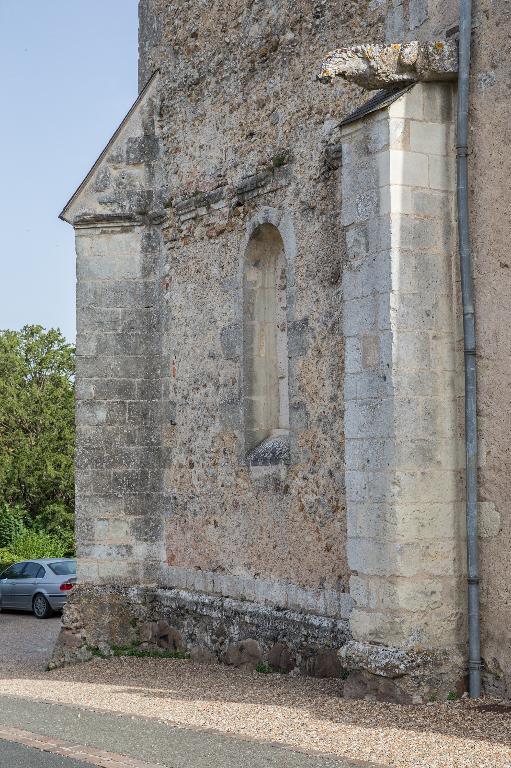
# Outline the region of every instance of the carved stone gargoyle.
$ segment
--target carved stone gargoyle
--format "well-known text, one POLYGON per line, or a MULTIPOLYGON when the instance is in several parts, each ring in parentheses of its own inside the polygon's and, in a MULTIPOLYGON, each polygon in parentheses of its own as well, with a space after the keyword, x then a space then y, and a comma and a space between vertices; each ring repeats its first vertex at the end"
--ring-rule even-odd
POLYGON ((456 41, 440 41, 423 43, 413 42, 385 46, 367 44, 339 49, 329 53, 323 63, 318 78, 322 83, 331 83, 335 77, 341 77, 366 89, 373 90, 422 81, 456 80, 458 70, 458 53, 456 41))

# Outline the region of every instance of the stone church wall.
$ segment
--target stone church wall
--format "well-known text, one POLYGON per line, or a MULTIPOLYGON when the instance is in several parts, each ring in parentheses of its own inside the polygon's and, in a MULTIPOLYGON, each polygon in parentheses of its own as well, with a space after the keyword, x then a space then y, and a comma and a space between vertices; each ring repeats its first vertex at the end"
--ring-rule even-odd
POLYGON ((323 52, 339 42, 339 29, 346 40, 382 36, 379 11, 339 7, 334 3, 216 3, 206 12, 201 4, 174 3, 142 3, 141 74, 159 67, 162 85, 161 134, 168 180, 169 214, 163 230, 169 286, 163 332, 164 397, 171 420, 164 425, 165 466, 164 485, 171 498, 166 528, 167 567, 161 572, 165 583, 281 604, 348 616, 343 454, 342 351, 340 281, 342 257, 338 183, 331 154, 338 115, 350 108, 351 94, 343 88, 321 89, 314 79, 323 52), (265 221, 277 227, 284 244, 286 267, 290 461, 282 466, 251 467, 247 462, 243 418, 243 262, 250 234, 265 221), (148 44, 144 33, 153 18, 160 18, 157 29, 152 24, 148 44))
MULTIPOLYGON (((407 602, 415 599, 404 579, 405 557, 395 572, 402 541, 391 539, 389 568, 359 540, 378 541, 376 519, 349 517, 350 542, 347 547, 346 497, 357 490, 357 468, 346 462, 344 439, 358 440, 348 421, 354 405, 350 387, 350 319, 342 309, 350 288, 360 328, 365 322, 364 286, 342 274, 356 244, 340 215, 352 191, 341 188, 341 119, 368 98, 359 88, 341 83, 326 87, 314 79, 326 51, 355 43, 455 37, 457 7, 423 0, 402 4, 223 0, 201 2, 142 0, 140 7, 140 87, 156 70, 160 71, 131 120, 94 183, 92 215, 74 215, 78 258, 78 399, 77 512, 81 584, 66 614, 64 635, 56 656, 65 660, 68 647, 142 642, 167 648, 169 642, 228 661, 246 655, 316 674, 339 674, 339 659, 331 654, 350 638, 349 614, 358 639, 369 640, 368 648, 354 648, 363 668, 381 676, 380 651, 395 642, 399 649, 391 675, 402 675, 402 645, 411 639, 407 602), (278 288, 265 310, 257 310, 255 239, 264 230, 283 247, 275 257, 278 288), (260 340, 266 323, 278 324, 278 340, 268 369, 258 368, 252 323, 259 323, 260 340), (247 407, 264 391, 273 393, 269 412, 247 407), (253 451, 260 424, 273 428, 269 441, 253 451), (238 646, 256 636, 259 648, 238 646)), ((507 239, 509 161, 500 148, 508 132, 506 62, 509 52, 504 4, 481 2, 474 9, 471 165, 479 383, 481 540, 483 652, 487 687, 503 692, 509 684, 509 571, 508 452, 509 414, 506 311, 509 301, 507 239), (494 43, 503 47, 502 59, 494 53, 494 43)), ((440 621, 428 623, 428 603, 419 622, 429 649, 464 637, 462 498, 462 467, 451 439, 446 449, 449 522, 444 542, 421 561, 445 590, 446 604, 432 606, 440 621)), ((449 411, 434 435, 460 438, 459 387, 450 367, 438 366, 431 373, 444 387, 436 405, 449 411)), ((449 352, 460 375, 461 335, 449 319, 449 352)), ((420 428, 403 403, 397 432, 420 428)), ((429 480, 424 514, 432 521, 438 494, 429 480)), ((349 182, 363 194, 367 183, 360 173, 349 182)), ((459 295, 450 305, 442 291, 444 319, 459 302, 459 295)), ((376 352, 368 341, 364 361, 371 367, 376 352)), ((414 527, 405 514, 401 533, 414 527)), ((88 208, 87 186, 80 203, 88 208)), ((428 662, 438 672, 435 653, 428 662)))
POLYGON ((201 642, 223 660, 232 644, 255 636, 266 659, 280 642, 302 671, 324 674, 330 653, 346 641, 350 608, 346 546, 342 388, 343 366, 341 279, 343 252, 338 181, 339 115, 352 107, 352 92, 338 86, 323 89, 314 79, 324 51, 339 43, 339 29, 345 29, 345 42, 381 36, 381 16, 377 8, 360 15, 357 5, 341 9, 334 2, 226 3, 141 3, 141 82, 157 68, 159 77, 101 162, 108 166, 84 186, 70 218, 77 229, 79 283, 78 530, 81 585, 67 611, 62 645, 99 646, 129 643, 154 621, 170 621, 189 649, 201 642), (250 458, 243 365, 247 302, 244 280, 249 243, 261 227, 273 227, 283 245, 279 277, 279 347, 277 351, 280 418, 271 447, 250 458), (133 276, 116 274, 124 260, 132 266, 133 276), (282 444, 282 461, 274 462, 275 443, 282 444), (156 244, 150 237, 153 229, 162 237, 156 244))

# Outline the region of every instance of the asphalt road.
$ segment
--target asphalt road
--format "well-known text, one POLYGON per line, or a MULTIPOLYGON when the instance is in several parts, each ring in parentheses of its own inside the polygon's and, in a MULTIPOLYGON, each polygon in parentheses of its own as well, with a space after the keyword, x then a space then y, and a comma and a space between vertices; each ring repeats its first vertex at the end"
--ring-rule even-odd
POLYGON ((48 753, 26 747, 12 742, 0 740, 0 765, 3 768, 91 768, 91 764, 80 762, 48 753))

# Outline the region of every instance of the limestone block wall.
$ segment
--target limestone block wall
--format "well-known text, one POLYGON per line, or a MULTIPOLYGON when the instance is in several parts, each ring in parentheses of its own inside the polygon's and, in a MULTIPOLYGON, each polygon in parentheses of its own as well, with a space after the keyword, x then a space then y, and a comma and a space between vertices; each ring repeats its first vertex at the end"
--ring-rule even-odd
POLYGON ((76 452, 78 575, 81 582, 117 582, 140 583, 154 580, 162 559, 163 511, 161 488, 161 412, 159 286, 158 266, 159 234, 153 227, 100 224, 94 227, 77 228, 76 239, 78 286, 76 396, 77 448, 76 452))
POLYGON ((400 648, 447 648, 463 643, 465 593, 461 579, 464 570, 463 453, 461 410, 463 387, 459 340, 461 336, 456 265, 454 141, 451 86, 447 84, 418 84, 406 92, 389 107, 343 127, 342 219, 346 234, 347 256, 343 277, 345 353, 345 416, 348 559, 351 571, 350 592, 356 603, 349 623, 355 640, 400 648))

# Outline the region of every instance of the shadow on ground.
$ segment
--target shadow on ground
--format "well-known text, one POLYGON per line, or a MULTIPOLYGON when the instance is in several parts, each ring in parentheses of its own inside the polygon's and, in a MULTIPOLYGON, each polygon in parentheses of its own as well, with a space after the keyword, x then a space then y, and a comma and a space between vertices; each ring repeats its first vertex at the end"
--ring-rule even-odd
POLYGON ((511 719, 508 711, 482 711, 470 702, 447 702, 428 705, 395 705, 342 699, 342 681, 305 678, 286 675, 250 673, 227 667, 198 665, 186 660, 122 658, 102 659, 49 672, 43 671, 61 623, 57 618, 44 623, 26 615, 0 614, 0 696, 13 695, 26 699, 156 720, 167 724, 270 742, 278 741, 300 748, 354 756, 360 743, 360 758, 369 759, 369 744, 376 745, 370 759, 384 762, 382 755, 389 754, 389 765, 417 766, 430 765, 510 765, 511 719), (429 755, 434 748, 447 757, 454 750, 463 762, 429 762, 429 755), (492 750, 493 744, 496 758, 482 761, 479 751, 492 750), (406 759, 406 750, 414 747, 423 757, 406 759), (403 760, 391 762, 399 750, 403 760))

